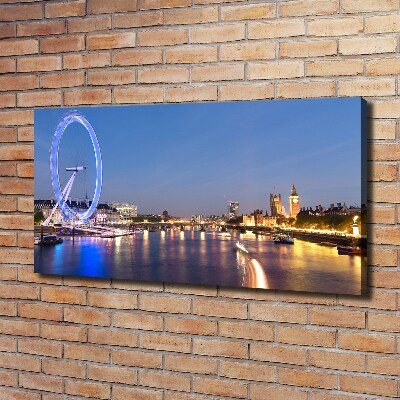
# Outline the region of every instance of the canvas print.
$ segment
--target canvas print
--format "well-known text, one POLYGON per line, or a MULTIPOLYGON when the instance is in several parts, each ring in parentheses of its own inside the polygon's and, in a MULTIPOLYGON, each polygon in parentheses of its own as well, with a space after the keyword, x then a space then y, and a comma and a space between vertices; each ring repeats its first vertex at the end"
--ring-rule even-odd
POLYGON ((366 102, 360 98, 286 100, 95 107, 36 109, 34 117, 35 142, 34 267, 36 273, 190 284, 348 294, 358 295, 364 293, 366 264, 366 102))

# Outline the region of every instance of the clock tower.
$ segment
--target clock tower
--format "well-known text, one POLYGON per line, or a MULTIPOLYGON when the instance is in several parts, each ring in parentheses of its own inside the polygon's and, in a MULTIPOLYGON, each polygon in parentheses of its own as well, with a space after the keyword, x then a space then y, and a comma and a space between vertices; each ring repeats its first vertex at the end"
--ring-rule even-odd
POLYGON ((294 185, 293 186, 291 191, 291 195, 289 196, 290 208, 290 217, 296 218, 297 215, 300 211, 300 200, 296 189, 294 185))

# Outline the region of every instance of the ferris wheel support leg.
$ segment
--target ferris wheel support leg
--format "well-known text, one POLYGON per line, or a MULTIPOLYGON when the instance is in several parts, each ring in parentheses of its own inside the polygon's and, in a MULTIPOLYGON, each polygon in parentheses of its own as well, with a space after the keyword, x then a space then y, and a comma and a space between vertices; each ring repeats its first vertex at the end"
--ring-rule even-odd
MULTIPOLYGON (((66 185, 63 191, 62 190, 60 201, 63 200, 67 201, 68 198, 77 172, 74 172, 69 180, 66 185)), ((46 226, 49 224, 56 210, 59 206, 59 201, 58 201, 52 210, 52 211, 48 217, 44 222, 43 225, 46 226)))

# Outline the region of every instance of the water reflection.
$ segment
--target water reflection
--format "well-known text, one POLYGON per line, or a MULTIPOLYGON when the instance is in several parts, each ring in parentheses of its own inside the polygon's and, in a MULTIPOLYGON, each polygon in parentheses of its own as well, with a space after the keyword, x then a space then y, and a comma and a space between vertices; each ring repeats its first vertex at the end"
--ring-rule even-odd
POLYGON ((230 239, 220 235, 194 231, 175 231, 150 232, 146 229, 143 234, 112 239, 88 237, 76 238, 74 243, 68 236, 61 245, 45 247, 35 246, 35 268, 36 272, 97 277, 111 277, 123 279, 144 280, 211 285, 236 286, 277 289, 359 294, 361 290, 361 258, 357 256, 338 255, 335 248, 319 246, 318 244, 297 240, 294 246, 277 245, 267 236, 255 235, 251 233, 240 234, 234 231, 230 239), (250 252, 247 256, 234 249, 234 242, 240 238, 250 252))

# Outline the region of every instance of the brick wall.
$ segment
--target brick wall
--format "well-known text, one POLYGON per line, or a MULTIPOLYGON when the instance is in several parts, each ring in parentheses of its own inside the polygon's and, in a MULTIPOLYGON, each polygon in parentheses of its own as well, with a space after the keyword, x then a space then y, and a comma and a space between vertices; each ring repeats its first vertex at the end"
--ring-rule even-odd
POLYGON ((400 273, 398 265, 400 187, 398 174, 400 102, 398 98, 400 0, 300 0, 275 2, 222 0, 112 0, 20 2, 5 0, 0 7, 0 280, 0 400, 130 399, 141 400, 291 399, 298 400, 349 400, 394 398, 399 396, 400 273), (33 107, 55 106, 351 96, 364 95, 369 101, 370 178, 369 295, 364 298, 274 291, 261 291, 57 277, 33 275, 33 107))

